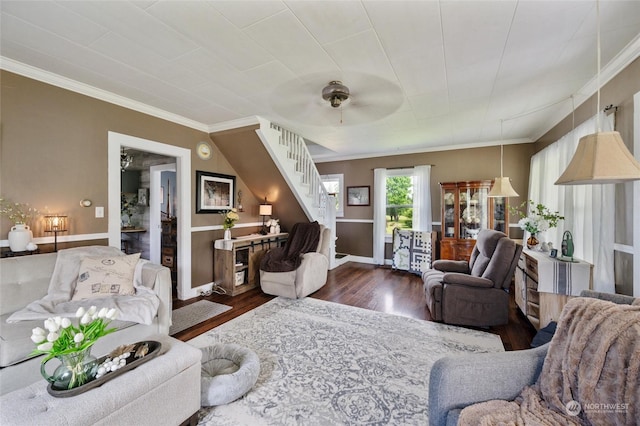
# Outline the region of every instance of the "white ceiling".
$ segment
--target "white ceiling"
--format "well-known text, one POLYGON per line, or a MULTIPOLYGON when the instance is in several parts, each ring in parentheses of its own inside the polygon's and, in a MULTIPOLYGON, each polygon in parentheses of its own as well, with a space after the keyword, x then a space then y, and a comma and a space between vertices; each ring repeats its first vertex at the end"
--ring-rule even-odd
MULTIPOLYGON (((307 138, 317 161, 332 159, 534 141, 570 112, 572 94, 577 105, 595 91, 596 59, 596 1, 447 1, 17 1, 1 0, 1 67, 96 95, 208 131, 224 128, 259 114, 307 138), (321 90, 329 81, 339 79, 351 89, 352 97, 341 109, 333 109, 321 99, 321 90)), ((601 0, 602 54, 604 81, 640 55, 640 1, 601 0)))

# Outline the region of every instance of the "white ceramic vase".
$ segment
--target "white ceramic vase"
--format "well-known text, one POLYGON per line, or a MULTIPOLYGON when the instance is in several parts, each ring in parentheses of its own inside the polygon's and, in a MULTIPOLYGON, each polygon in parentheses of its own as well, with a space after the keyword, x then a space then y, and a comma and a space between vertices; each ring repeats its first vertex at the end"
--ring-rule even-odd
POLYGON ((26 250, 27 246, 32 240, 33 236, 31 231, 28 225, 24 224, 15 224, 11 229, 8 234, 8 239, 10 248, 12 252, 21 252, 26 250))
POLYGON ((275 228, 275 233, 278 234, 281 232, 281 228, 280 225, 276 225, 275 228))
POLYGON ((231 240, 231 230, 229 229, 225 229, 224 232, 224 240, 231 240))

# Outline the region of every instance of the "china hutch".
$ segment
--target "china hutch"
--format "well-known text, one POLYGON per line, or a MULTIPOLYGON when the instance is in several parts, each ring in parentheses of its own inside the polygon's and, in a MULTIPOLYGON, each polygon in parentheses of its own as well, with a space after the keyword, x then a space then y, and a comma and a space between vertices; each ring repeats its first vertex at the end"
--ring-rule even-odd
POLYGON ((492 185, 493 180, 471 181, 440 183, 441 189, 441 206, 442 236, 440 244, 440 259, 469 260, 478 235, 481 229, 493 229, 503 232, 508 235, 508 198, 504 197, 492 198, 487 197, 492 185))

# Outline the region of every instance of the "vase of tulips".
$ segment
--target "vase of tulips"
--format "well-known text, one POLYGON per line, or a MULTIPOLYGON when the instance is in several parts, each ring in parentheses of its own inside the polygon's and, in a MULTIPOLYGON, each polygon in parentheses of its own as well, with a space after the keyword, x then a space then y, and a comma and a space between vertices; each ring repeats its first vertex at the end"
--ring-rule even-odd
POLYGON ((46 355, 41 364, 41 373, 45 379, 51 383, 53 388, 59 390, 68 390, 84 385, 95 378, 98 367, 97 359, 91 353, 92 346, 99 338, 115 331, 115 328, 107 328, 108 324, 118 315, 116 309, 103 308, 99 310, 93 306, 86 310, 80 307, 75 315, 79 320, 79 324, 75 327, 69 318, 53 317, 44 321, 44 328, 39 327, 33 328, 31 339, 37 346, 32 354, 37 355, 42 354, 46 355), (60 363, 51 376, 45 369, 46 363, 54 358, 58 359, 60 363))

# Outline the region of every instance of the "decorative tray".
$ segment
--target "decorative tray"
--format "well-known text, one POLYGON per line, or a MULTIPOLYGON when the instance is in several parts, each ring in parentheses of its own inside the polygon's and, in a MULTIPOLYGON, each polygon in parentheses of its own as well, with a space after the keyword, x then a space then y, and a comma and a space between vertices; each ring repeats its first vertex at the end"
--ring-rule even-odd
MULTIPOLYGON (((144 363, 154 358, 159 354, 161 347, 161 343, 157 341, 141 341, 132 345, 131 355, 126 360, 126 364, 115 371, 109 372, 100 377, 93 380, 81 386, 71 389, 61 389, 53 387, 53 384, 49 383, 47 390, 50 395, 62 398, 75 396, 97 387, 114 378, 119 376, 128 371, 135 368, 144 363), (134 354, 146 344, 148 347, 148 352, 142 357, 136 358, 134 354)), ((109 354, 97 359, 99 365, 103 363, 109 356, 109 354)))

